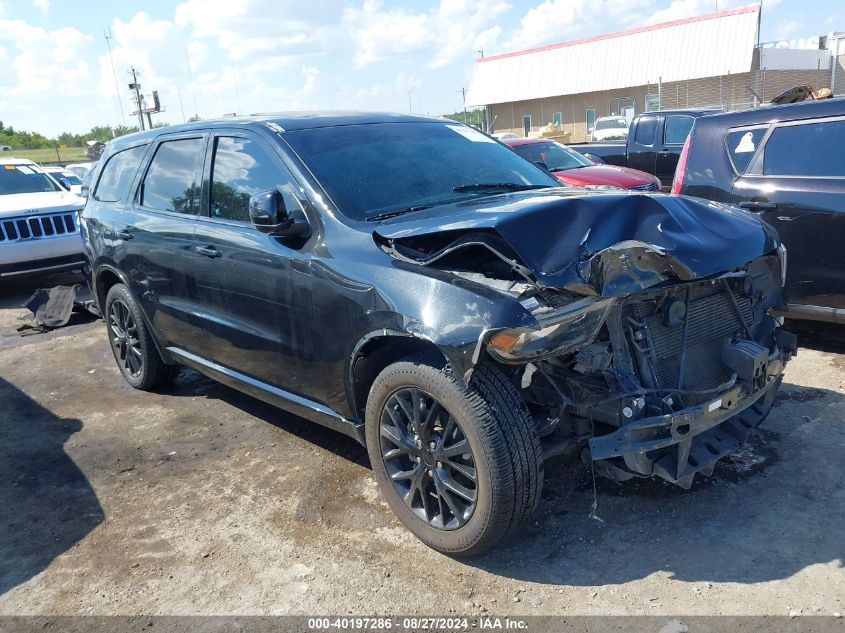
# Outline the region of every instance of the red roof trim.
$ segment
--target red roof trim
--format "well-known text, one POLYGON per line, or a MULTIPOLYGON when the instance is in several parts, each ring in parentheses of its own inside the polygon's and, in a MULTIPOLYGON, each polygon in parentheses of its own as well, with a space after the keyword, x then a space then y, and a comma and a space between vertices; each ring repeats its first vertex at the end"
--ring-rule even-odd
POLYGON ((707 14, 651 25, 585 38, 528 49, 484 57, 477 59, 479 63, 540 52, 625 36, 655 30, 717 18, 759 11, 759 5, 749 5, 749 6, 707 14))

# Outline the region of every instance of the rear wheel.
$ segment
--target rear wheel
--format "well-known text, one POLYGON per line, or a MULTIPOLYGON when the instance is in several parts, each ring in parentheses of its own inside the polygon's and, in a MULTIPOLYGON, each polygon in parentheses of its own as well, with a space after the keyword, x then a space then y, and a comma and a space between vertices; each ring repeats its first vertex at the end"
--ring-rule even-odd
POLYGON ((371 388, 366 411, 367 446, 376 479, 391 508, 410 531, 432 548, 452 555, 474 555, 490 548, 514 531, 533 511, 539 499, 543 475, 542 454, 536 430, 516 388, 496 366, 484 365, 477 368, 469 389, 459 384, 436 355, 418 354, 391 365, 381 372, 371 388))
POLYGON ((173 368, 162 361, 144 321, 139 307, 126 286, 122 284, 115 284, 109 290, 106 298, 104 316, 107 326, 110 344, 119 368, 125 379, 132 387, 143 390, 149 390, 170 380, 175 374, 173 368))

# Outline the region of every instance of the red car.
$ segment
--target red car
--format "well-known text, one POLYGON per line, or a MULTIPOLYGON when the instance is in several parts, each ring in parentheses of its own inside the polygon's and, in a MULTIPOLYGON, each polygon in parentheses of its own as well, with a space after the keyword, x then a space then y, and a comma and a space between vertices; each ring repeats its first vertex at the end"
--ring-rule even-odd
POLYGON ((595 163, 581 154, 553 140, 538 138, 517 138, 500 140, 518 154, 531 162, 545 167, 559 180, 566 184, 580 187, 606 185, 624 189, 643 191, 660 191, 661 182, 658 178, 645 172, 625 167, 595 163))

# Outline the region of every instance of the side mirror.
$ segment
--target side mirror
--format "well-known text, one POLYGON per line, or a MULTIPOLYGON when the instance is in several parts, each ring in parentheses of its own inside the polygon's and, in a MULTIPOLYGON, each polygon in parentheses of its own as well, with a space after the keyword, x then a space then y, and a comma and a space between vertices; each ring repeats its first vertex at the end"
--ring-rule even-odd
POLYGON ((310 233, 310 228, 305 218, 295 212, 290 214, 286 208, 283 194, 277 188, 252 195, 249 201, 249 209, 250 219, 255 228, 264 233, 280 237, 307 237, 310 233))
POLYGON ((70 191, 71 187, 71 183, 70 182, 66 177, 62 176, 58 178, 58 183, 66 190, 70 191))
POLYGON ((600 157, 590 153, 585 153, 584 156, 585 157, 589 160, 595 164, 599 165, 600 164, 605 164, 605 161, 600 157))

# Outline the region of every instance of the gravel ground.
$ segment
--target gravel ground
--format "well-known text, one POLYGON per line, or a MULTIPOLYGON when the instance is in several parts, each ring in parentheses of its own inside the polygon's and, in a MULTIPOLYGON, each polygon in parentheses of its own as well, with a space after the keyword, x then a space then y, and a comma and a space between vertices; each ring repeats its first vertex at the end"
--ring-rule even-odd
MULTIPOLYGON (((142 393, 123 382, 108 348, 103 323, 81 315, 60 331, 21 337, 15 331, 23 302, 37 285, 0 285, 0 371, 0 614, 558 614, 831 614, 845 611, 845 488, 842 475, 845 465, 845 353, 816 335, 789 365, 780 398, 758 437, 687 491, 649 480, 620 485, 598 481, 598 521, 588 517, 594 494, 589 469, 571 457, 547 463, 544 498, 532 524, 493 554, 467 561, 452 560, 426 548, 400 526, 379 496, 363 449, 350 439, 293 417, 186 370, 166 393, 142 393)), ((42 286, 74 279, 40 280, 42 286)))

